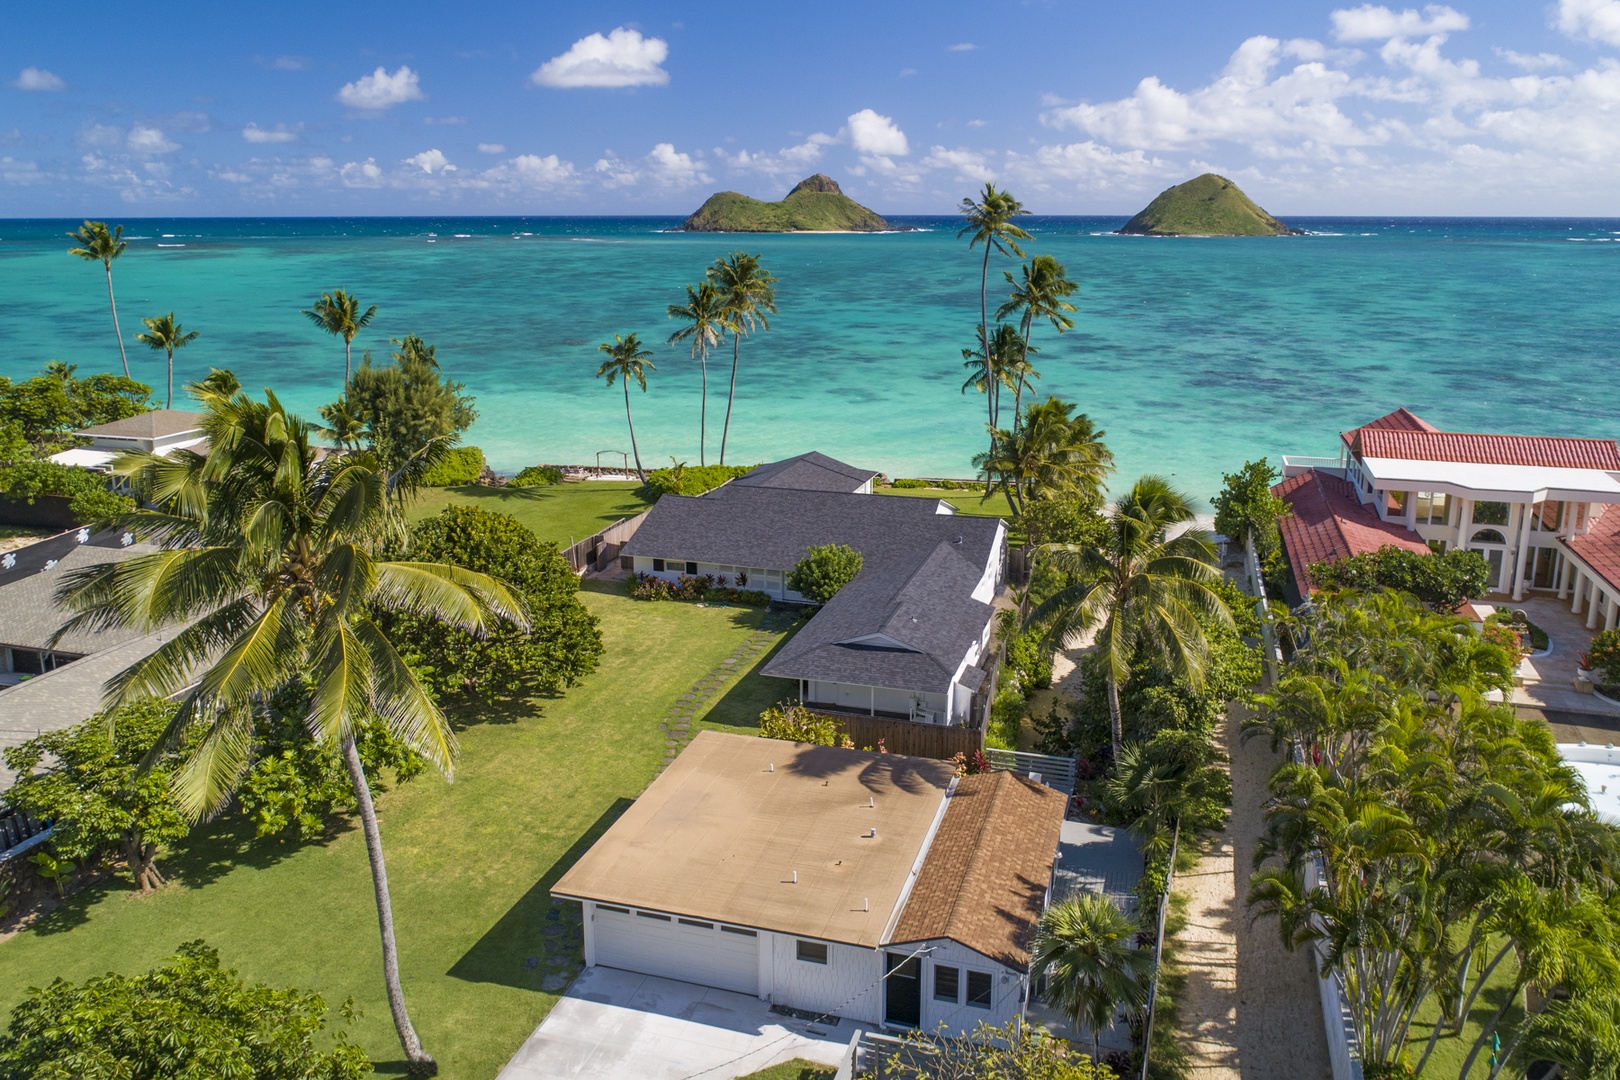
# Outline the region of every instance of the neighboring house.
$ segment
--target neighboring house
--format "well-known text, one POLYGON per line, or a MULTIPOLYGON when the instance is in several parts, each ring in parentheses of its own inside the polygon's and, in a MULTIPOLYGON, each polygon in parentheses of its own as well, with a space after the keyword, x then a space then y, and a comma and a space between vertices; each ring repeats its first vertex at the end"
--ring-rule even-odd
POLYGON ((1339 458, 1283 458, 1285 480, 1272 490, 1293 508, 1295 520, 1282 522, 1283 541, 1295 585, 1302 599, 1310 595, 1309 563, 1356 555, 1389 544, 1414 550, 1467 548, 1480 554, 1490 566, 1490 590, 1519 600, 1532 590, 1555 592, 1561 600, 1572 595, 1574 611, 1588 610, 1588 626, 1615 626, 1620 594, 1620 512, 1604 513, 1620 500, 1620 445, 1613 439, 1483 434, 1443 432, 1404 408, 1342 434, 1339 458))
POLYGON ((949 762, 703 731, 554 886, 551 895, 583 903, 586 962, 750 994, 777 1005, 874 1024, 962 1033, 982 1022, 1001 1025, 1021 1016, 1029 999, 1030 946, 1049 897, 1067 802, 1066 795, 1008 771, 957 778, 949 762))
POLYGON ((712 575, 788 602, 805 601, 785 583, 787 575, 813 545, 846 544, 863 555, 863 569, 761 670, 764 675, 793 681, 799 700, 833 709, 944 724, 981 722, 994 689, 993 602, 1005 581, 1006 529, 1001 519, 960 515, 944 500, 869 495, 873 474, 813 453, 765 465, 701 497, 665 496, 651 509, 620 553, 623 568, 672 581, 683 575, 712 575))
POLYGON ((202 453, 207 439, 202 429, 203 414, 175 409, 158 409, 75 432, 75 436, 90 439, 90 445, 63 451, 50 459, 56 463, 107 472, 112 461, 122 454, 141 451, 166 455, 176 449, 191 449, 202 453))

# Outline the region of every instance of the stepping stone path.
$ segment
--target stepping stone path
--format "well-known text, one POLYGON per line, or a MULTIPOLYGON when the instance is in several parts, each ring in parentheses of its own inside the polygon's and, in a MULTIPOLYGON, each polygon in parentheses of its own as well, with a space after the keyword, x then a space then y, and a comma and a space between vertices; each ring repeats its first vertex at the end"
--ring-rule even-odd
POLYGON ((773 614, 767 616, 762 627, 754 632, 737 648, 679 698, 659 726, 666 735, 666 754, 661 770, 674 760, 692 737, 694 720, 699 711, 717 697, 724 686, 740 672, 749 670, 758 659, 776 643, 781 633, 792 624, 792 616, 773 614))

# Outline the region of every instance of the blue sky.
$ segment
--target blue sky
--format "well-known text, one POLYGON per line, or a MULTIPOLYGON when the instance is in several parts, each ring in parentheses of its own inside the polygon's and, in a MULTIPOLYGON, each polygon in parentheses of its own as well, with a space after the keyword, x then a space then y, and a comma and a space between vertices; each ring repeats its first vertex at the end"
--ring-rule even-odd
POLYGON ((1407 8, 1250 0, 1212 5, 1204 0, 876 3, 316 3, 150 3, 10 5, 0 46, 0 216, 479 213, 685 213, 717 188, 776 198, 808 173, 826 172, 862 201, 889 213, 945 213, 986 179, 1008 185, 1038 213, 1130 213, 1163 187, 1207 170, 1224 172, 1277 214, 1620 214, 1620 0, 1489 1, 1407 8))

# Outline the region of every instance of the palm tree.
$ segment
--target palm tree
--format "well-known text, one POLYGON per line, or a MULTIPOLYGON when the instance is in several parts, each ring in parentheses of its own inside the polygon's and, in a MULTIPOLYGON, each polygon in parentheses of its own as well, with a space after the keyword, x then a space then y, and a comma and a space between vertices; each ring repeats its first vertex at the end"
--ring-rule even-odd
POLYGON ((706 278, 720 289, 723 304, 735 323, 732 331, 734 352, 719 464, 725 464, 725 455, 736 382, 741 337, 759 327, 768 332, 770 328, 766 314, 776 314, 774 286, 778 279, 765 270, 757 256, 735 251, 719 259, 706 271, 706 278))
POLYGON ((347 387, 352 373, 351 353, 353 340, 372 320, 379 308, 374 303, 361 314, 358 300, 355 296, 339 288, 330 293, 323 293, 310 309, 304 309, 302 313, 316 325, 330 334, 342 337, 345 344, 345 387, 347 387))
POLYGON ((987 297, 988 263, 992 249, 1003 254, 1010 253, 1022 258, 1023 252, 1016 242, 1030 239, 1030 235, 1014 223, 1012 219, 1030 213, 1010 192, 998 191, 992 183, 986 183, 978 202, 964 197, 959 208, 966 222, 958 237, 971 235, 970 250, 981 243, 985 246, 981 276, 981 312, 980 331, 982 351, 988 361, 989 351, 987 297))
POLYGON ((1002 388, 1013 388, 1015 395, 1015 428, 1017 424, 1016 412, 1022 392, 1031 388, 1029 379, 1041 377, 1028 363, 1028 354, 1039 350, 1028 349, 1013 328, 1006 324, 998 324, 995 333, 990 336, 988 353, 982 353, 977 349, 962 349, 963 366, 969 373, 960 391, 965 394, 971 388, 987 395, 988 425, 992 430, 999 426, 1000 395, 1002 388))
POLYGON ((1214 587, 1220 580, 1213 544, 1203 531, 1190 529, 1172 538, 1169 530, 1192 522, 1195 516, 1188 496, 1174 490, 1164 478, 1146 474, 1112 504, 1104 546, 1093 548, 1068 545, 1044 545, 1041 549, 1059 569, 1072 575, 1075 581, 1035 607, 1026 622, 1046 626, 1049 639, 1064 646, 1094 628, 1096 648, 1103 662, 1111 725, 1111 746, 1116 761, 1123 746, 1123 724, 1119 693, 1139 648, 1151 647, 1157 660, 1195 689, 1202 687, 1209 643, 1199 618, 1200 614, 1230 626, 1232 617, 1214 587))
POLYGON ((219 813, 251 764, 255 718, 279 692, 297 692, 307 704, 303 721, 312 740, 338 751, 353 787, 371 865, 389 1005, 412 1072, 433 1071, 406 1010, 400 979, 388 882, 372 796, 355 742, 362 725, 379 724, 449 774, 458 748, 447 720, 373 618, 377 609, 412 613, 481 634, 501 620, 527 625, 524 606, 499 582, 456 566, 378 558, 380 543, 399 532, 401 504, 372 454, 365 451, 319 459, 308 423, 288 413, 271 392, 262 403, 193 386, 206 411, 207 453, 130 454, 114 462, 115 472, 132 480, 152 504, 124 518, 123 527, 161 550, 82 570, 64 577, 56 599, 75 614, 58 634, 80 629, 181 627, 161 647, 107 682, 106 707, 146 696, 177 698, 179 707, 160 745, 188 747, 173 788, 183 810, 195 821, 219 813))
POLYGON ((667 317, 682 320, 687 324, 669 336, 668 343, 690 342, 691 355, 700 362, 702 377, 702 402, 700 408, 700 466, 705 463, 706 430, 707 358, 713 348, 721 342, 726 334, 738 331, 738 324, 727 305, 723 293, 711 282, 706 280, 698 285, 687 285, 687 303, 667 306, 667 317))
POLYGON ((163 316, 142 319, 148 331, 136 334, 136 339, 156 350, 164 350, 167 355, 167 388, 165 408, 172 408, 173 376, 173 356, 175 350, 189 344, 200 336, 200 331, 185 332, 172 311, 163 316))
POLYGON ((1031 970, 1046 977, 1044 997, 1077 1027, 1088 1026, 1093 1037, 1093 1060, 1097 1060, 1101 1031, 1110 1025, 1121 1008, 1138 1009, 1147 1001, 1147 977, 1153 961, 1151 951, 1135 947, 1132 941, 1136 928, 1106 895, 1084 891, 1049 906, 1042 917, 1033 946, 1031 970))
MULTIPOLYGON (((1024 368, 1028 368, 1028 355, 1034 351, 1030 346, 1030 338, 1034 322, 1039 319, 1049 320, 1060 335, 1074 325, 1068 314, 1078 310, 1064 299, 1078 290, 1078 285, 1068 278, 1063 264, 1050 255, 1037 255, 1022 266, 1022 281, 1015 280, 1011 273, 1004 271, 1004 276, 1013 288, 1009 299, 996 313, 998 320, 1015 313, 1021 313, 1020 333, 1023 349, 1024 368)), ((1015 417, 1017 414, 1019 387, 1015 386, 1015 417)))
POLYGON ((336 400, 317 410, 327 426, 319 430, 323 437, 331 439, 340 447, 351 449, 359 445, 365 433, 365 421, 351 405, 346 394, 341 394, 336 400))
POLYGON ((632 378, 644 393, 647 388, 646 371, 657 371, 650 358, 652 354, 642 348, 637 334, 632 333, 627 336, 615 335, 614 342, 600 344, 597 351, 607 356, 596 372, 597 377, 606 379, 610 388, 617 379, 622 379, 627 419, 638 476, 642 482, 646 481, 635 436, 628 389, 632 378))
POLYGON ((110 307, 113 319, 125 377, 130 378, 130 369, 121 336, 111 278, 111 263, 125 252, 128 243, 121 240, 122 226, 116 226, 111 232, 103 221, 85 221, 81 228, 66 235, 79 242, 79 246, 70 249, 69 254, 91 261, 100 261, 105 268, 110 307))
POLYGON ((1049 396, 1045 402, 1033 402, 1025 408, 1024 421, 1012 430, 992 429, 992 451, 977 456, 974 463, 985 476, 991 490, 1000 487, 1015 517, 1022 517, 1027 499, 1071 491, 1092 500, 1100 496, 1103 481, 1113 468, 1112 455, 1102 440, 1105 433, 1097 429, 1086 414, 1073 415, 1074 403, 1049 396))

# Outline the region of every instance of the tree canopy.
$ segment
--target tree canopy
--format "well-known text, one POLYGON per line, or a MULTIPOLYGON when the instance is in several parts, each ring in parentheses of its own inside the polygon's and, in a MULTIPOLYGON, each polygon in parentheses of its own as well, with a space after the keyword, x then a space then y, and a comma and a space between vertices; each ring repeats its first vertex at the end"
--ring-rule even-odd
POLYGON ((811 546, 804 557, 791 569, 786 579, 787 586, 815 603, 824 604, 859 574, 863 564, 862 555, 847 545, 828 544, 811 546))
POLYGON ((1490 578, 1490 568, 1482 556, 1466 549, 1456 548, 1443 552, 1416 552, 1387 545, 1380 550, 1337 561, 1312 564, 1309 572, 1320 589, 1369 591, 1392 589, 1412 595, 1432 610, 1450 613, 1468 600, 1486 595, 1490 578))
POLYGON ((396 347, 389 362, 376 365, 368 352, 350 380, 344 398, 347 410, 363 427, 368 445, 391 473, 438 439, 447 449, 478 419, 473 397, 464 393, 464 385, 444 377, 434 347, 415 335, 393 340, 396 347))

